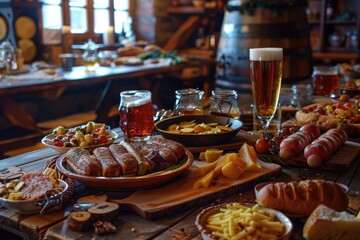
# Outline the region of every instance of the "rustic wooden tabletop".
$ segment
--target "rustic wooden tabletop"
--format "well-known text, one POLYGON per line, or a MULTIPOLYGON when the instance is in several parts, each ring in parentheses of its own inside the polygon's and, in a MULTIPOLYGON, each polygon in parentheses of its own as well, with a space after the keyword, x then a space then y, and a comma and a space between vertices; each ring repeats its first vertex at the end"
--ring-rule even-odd
MULTIPOLYGON (((350 160, 346 157, 347 166, 345 170, 334 170, 312 169, 301 167, 282 166, 278 171, 261 176, 249 177, 249 180, 238 182, 235 186, 226 187, 220 191, 215 193, 210 190, 203 196, 194 199, 183 204, 178 204, 180 200, 174 201, 178 206, 167 205, 162 209, 157 209, 155 205, 146 209, 149 213, 145 218, 128 208, 122 208, 114 222, 118 230, 115 234, 97 235, 93 231, 79 232, 70 231, 67 227, 67 215, 78 198, 88 195, 98 195, 107 194, 110 199, 118 199, 130 196, 136 193, 130 192, 114 192, 98 190, 87 187, 75 181, 74 194, 60 210, 42 214, 20 214, 5 208, 0 208, 0 228, 18 235, 25 239, 146 239, 201 239, 200 234, 194 223, 199 212, 208 206, 225 202, 255 203, 254 187, 257 183, 267 181, 287 181, 309 179, 323 179, 343 184, 349 187, 349 211, 356 213, 360 210, 360 158, 358 154, 350 160)), ((46 165, 61 157, 57 152, 49 148, 45 148, 0 161, 0 169, 4 169, 10 166, 16 166, 27 172, 41 172, 46 165)), ((162 198, 167 199, 169 195, 179 194, 176 189, 168 188, 168 184, 148 191, 140 191, 140 196, 148 196, 149 201, 153 203, 162 198)), ((302 228, 306 218, 293 218, 294 230, 292 239, 302 239, 302 228)), ((244 131, 239 131, 240 140, 237 148, 244 142, 250 142, 253 137, 244 131)), ((360 147, 358 143, 353 143, 352 149, 358 151, 360 147)), ((170 184, 176 185, 182 178, 186 178, 186 174, 170 184)), ((122 136, 120 128, 115 130, 122 136)), ((189 198, 184 190, 184 198, 189 198)), ((195 163, 198 156, 195 152, 195 163)))

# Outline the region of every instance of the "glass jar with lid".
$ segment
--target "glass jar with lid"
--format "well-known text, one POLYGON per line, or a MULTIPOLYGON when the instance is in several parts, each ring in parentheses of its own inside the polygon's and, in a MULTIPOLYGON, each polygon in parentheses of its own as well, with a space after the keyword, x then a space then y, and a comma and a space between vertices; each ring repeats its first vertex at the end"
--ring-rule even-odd
POLYGON ((240 112, 239 109, 237 99, 237 92, 234 90, 221 89, 217 89, 212 91, 211 100, 210 110, 210 114, 215 115, 230 117, 235 119, 239 119, 240 112))
POLYGON ((199 115, 203 114, 203 108, 201 104, 201 100, 203 96, 204 92, 197 89, 188 88, 186 89, 175 90, 176 97, 176 101, 174 107, 174 115, 199 115))
POLYGON ((97 53, 97 49, 96 45, 93 41, 92 39, 88 39, 87 43, 85 45, 85 50, 82 56, 84 66, 85 66, 88 71, 95 71, 99 66, 99 61, 97 53))

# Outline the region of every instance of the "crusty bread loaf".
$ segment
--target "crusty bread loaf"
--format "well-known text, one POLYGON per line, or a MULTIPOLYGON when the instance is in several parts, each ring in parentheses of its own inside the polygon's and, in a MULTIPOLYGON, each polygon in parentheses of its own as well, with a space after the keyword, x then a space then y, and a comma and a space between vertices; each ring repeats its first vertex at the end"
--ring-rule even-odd
POLYGON ((304 180, 306 181, 290 182, 283 182, 269 183, 256 192, 256 199, 260 205, 293 214, 309 216, 318 205, 323 204, 337 211, 345 211, 348 205, 348 198, 344 191, 340 186, 333 182, 321 180, 304 180))
POLYGON ((137 56, 137 55, 145 53, 145 50, 143 48, 136 46, 132 46, 130 47, 122 47, 118 49, 117 50, 117 54, 122 57, 129 56, 137 56))
POLYGON ((356 218, 356 217, 345 212, 337 212, 330 208, 324 205, 320 205, 315 209, 307 220, 304 226, 303 231, 303 235, 306 239, 311 240, 355 240, 360 239, 360 218, 356 218))

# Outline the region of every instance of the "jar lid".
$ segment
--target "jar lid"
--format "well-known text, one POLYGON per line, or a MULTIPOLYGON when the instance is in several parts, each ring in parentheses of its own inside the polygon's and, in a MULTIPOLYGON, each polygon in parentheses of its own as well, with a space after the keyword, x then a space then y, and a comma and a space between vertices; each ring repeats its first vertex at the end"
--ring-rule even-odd
POLYGON ((210 97, 215 98, 223 98, 232 97, 236 99, 237 99, 237 92, 235 90, 225 89, 217 89, 212 91, 212 96, 210 97))
POLYGON ((185 89, 183 89, 177 90, 175 91, 176 95, 180 95, 182 96, 187 95, 191 95, 198 94, 201 92, 197 89, 189 88, 185 89))

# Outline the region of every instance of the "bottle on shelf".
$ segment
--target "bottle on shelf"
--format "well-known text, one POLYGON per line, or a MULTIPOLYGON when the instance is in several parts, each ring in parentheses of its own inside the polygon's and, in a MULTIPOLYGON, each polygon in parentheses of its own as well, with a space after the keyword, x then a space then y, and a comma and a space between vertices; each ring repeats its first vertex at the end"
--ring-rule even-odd
POLYGON ((326 16, 326 20, 333 20, 334 18, 335 13, 334 4, 333 0, 327 0, 326 7, 326 12, 325 10, 326 16))

